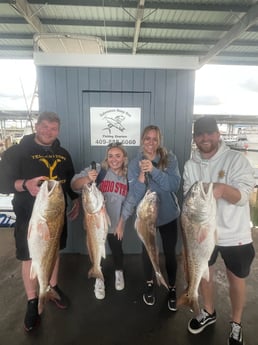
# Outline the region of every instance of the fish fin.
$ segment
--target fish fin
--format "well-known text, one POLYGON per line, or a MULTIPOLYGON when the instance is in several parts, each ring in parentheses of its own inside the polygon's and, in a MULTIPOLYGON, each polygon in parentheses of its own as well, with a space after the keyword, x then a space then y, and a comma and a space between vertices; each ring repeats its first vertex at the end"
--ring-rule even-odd
POLYGON ((90 244, 88 238, 88 236, 86 236, 86 243, 89 257, 91 262, 93 262, 93 257, 90 244))
POLYGON ((195 300, 192 300, 190 306, 191 310, 196 314, 194 315, 199 315, 200 313, 200 309, 199 304, 197 299, 193 299, 195 300))
POLYGON ((46 295, 45 302, 49 300, 51 300, 55 299, 60 300, 61 298, 57 292, 52 288, 51 287, 49 284, 46 290, 46 295))
POLYGON ((31 221, 29 224, 27 237, 29 240, 30 236, 32 230, 32 226, 31 221))
POLYGON ((182 295, 178 298, 177 303, 177 307, 181 306, 182 305, 190 307, 191 311, 194 311, 196 315, 199 314, 200 310, 198 300, 197 298, 190 299, 188 295, 187 291, 184 291, 182 295))
POLYGON ((40 294, 39 298, 38 307, 38 311, 39 315, 42 314, 44 307, 48 299, 47 293, 42 293, 44 294, 40 294))
POLYGON ((163 276, 160 272, 155 272, 156 276, 156 278, 158 286, 162 285, 161 284, 167 289, 168 289, 168 286, 163 276))
POLYGON ((185 290, 180 296, 177 300, 177 306, 186 305, 188 306, 189 305, 189 301, 187 293, 187 290, 185 290))
MULTIPOLYGON (((39 291, 38 308, 38 313, 40 314, 43 312, 44 306, 49 299, 49 287, 42 282, 40 283, 39 284, 39 291)), ((40 280, 40 277, 39 277, 35 274, 35 276, 31 277, 30 275, 30 279, 33 279, 38 277, 38 280, 40 280)), ((33 266, 31 266, 31 274, 34 274, 33 266)), ((41 277, 42 279, 42 276, 41 277)))
POLYGON ((101 251, 101 257, 105 259, 106 258, 106 254, 105 245, 103 245, 101 251))
MULTIPOLYGON (((98 213, 98 215, 100 215, 104 217, 105 225, 105 227, 107 227, 111 225, 110 217, 109 216, 106 209, 105 205, 104 204, 98 213)), ((97 226, 100 227, 100 226, 101 225, 97 226)))
POLYGON ((33 262, 31 263, 30 274, 30 279, 32 280, 36 278, 37 276, 37 274, 35 268, 33 264, 33 262))
POLYGON ((108 226, 111 226, 111 222, 110 218, 108 214, 105 206, 103 206, 103 207, 105 211, 105 216, 108 226))
POLYGON ((198 243, 202 243, 207 237, 208 233, 208 229, 205 227, 200 227, 197 235, 197 241, 198 243))
POLYGON ((40 222, 38 226, 38 232, 42 238, 46 241, 48 241, 50 238, 50 233, 49 228, 46 222, 40 222))
POLYGON ((209 272, 209 267, 207 267, 207 268, 204 272, 202 276, 202 278, 206 280, 208 282, 210 277, 209 272))

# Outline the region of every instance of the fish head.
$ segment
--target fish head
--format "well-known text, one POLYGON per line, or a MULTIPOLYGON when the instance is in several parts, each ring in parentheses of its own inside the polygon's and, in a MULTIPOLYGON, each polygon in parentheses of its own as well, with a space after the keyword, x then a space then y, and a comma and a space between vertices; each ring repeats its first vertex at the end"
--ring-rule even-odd
POLYGON ((97 212, 103 207, 104 203, 104 198, 102 193, 98 188, 95 182, 91 184, 85 184, 82 189, 82 200, 84 211, 88 213, 95 213, 97 212))
POLYGON ((60 182, 55 180, 46 180, 41 184, 34 206, 38 213, 42 215, 46 219, 54 218, 58 214, 63 214, 65 207, 65 202, 63 190, 60 182))
POLYGON ((188 192, 186 196, 185 201, 188 203, 193 203, 195 204, 201 201, 207 201, 207 199, 210 199, 212 194, 213 194, 213 183, 207 183, 200 181, 198 181, 194 183, 188 192))
POLYGON ((64 200, 64 195, 62 187, 61 182, 54 180, 47 180, 47 189, 49 204, 49 206, 50 208, 55 206, 56 208, 63 207, 65 201, 64 200))
POLYGON ((137 215, 142 219, 147 219, 151 220, 152 219, 156 219, 157 215, 157 203, 158 199, 157 197, 157 193, 153 191, 147 190, 147 191, 144 196, 137 208, 137 215))
POLYGON ((207 219, 207 214, 211 214, 211 210, 213 216, 216 206, 216 201, 213 195, 213 183, 207 183, 200 181, 196 181, 192 186, 186 195, 183 204, 183 214, 188 214, 189 218, 191 214, 192 220, 196 222, 202 222, 207 219))

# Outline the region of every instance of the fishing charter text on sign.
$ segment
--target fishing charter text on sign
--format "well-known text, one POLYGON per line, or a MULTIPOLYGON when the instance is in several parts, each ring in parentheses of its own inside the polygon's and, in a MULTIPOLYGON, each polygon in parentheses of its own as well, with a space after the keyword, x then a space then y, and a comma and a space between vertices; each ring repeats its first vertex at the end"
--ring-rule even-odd
POLYGON ((90 107, 91 145, 94 146, 105 146, 112 143, 118 142, 124 145, 129 146, 140 146, 140 130, 141 112, 141 108, 132 107, 128 108, 121 107, 90 107))

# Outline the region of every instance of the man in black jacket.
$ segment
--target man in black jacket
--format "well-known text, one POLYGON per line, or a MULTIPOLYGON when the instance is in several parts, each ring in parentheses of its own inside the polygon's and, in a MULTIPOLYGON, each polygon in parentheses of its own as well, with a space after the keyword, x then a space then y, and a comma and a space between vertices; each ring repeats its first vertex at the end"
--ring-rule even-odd
MULTIPOLYGON (((13 208, 16 215, 15 233, 16 255, 17 259, 22 261, 22 276, 28 301, 24 323, 25 331, 32 331, 38 324, 40 320, 40 316, 38 313, 38 283, 36 279, 30 279, 31 260, 30 257, 27 238, 28 227, 36 195, 39 191, 40 185, 43 180, 52 179, 61 181, 65 197, 67 193, 73 202, 73 207, 68 216, 72 220, 78 216, 79 210, 79 206, 78 195, 71 190, 70 185, 70 181, 74 174, 74 168, 70 155, 60 144, 58 137, 60 126, 60 120, 57 114, 52 112, 45 112, 40 114, 35 127, 36 130, 35 134, 24 136, 20 143, 11 147, 4 152, 1 163, 1 174, 5 183, 3 193, 14 193, 13 208)), ((68 299, 57 285, 59 262, 58 257, 49 284, 52 291, 50 294, 52 300, 59 308, 64 309, 68 307, 68 299)), ((67 222, 65 217, 63 230, 60 241, 60 249, 65 248, 67 235, 67 222)))

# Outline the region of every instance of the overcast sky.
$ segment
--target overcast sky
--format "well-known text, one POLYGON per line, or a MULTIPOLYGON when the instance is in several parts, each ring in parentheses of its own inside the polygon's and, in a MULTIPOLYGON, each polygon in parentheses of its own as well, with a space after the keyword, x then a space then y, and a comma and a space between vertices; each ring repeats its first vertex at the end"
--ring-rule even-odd
MULTIPOLYGON (((30 109, 33 95, 36 83, 36 72, 34 64, 32 60, 0 60, 0 110, 26 110, 30 109), (26 97, 23 97, 25 93, 26 97)), ((38 104, 39 103, 35 102, 33 111, 38 109, 38 104)))
POLYGON ((258 115, 258 67, 246 66, 232 66, 210 65, 206 65, 196 72, 195 99, 194 114, 223 114, 246 115, 258 115))
MULTIPOLYGON (((229 66, 207 65, 196 72, 195 99, 194 114, 223 114, 246 115, 258 115, 258 67, 244 66, 229 66)), ((30 109, 36 82, 36 76, 35 67, 32 60, 0 60, 0 110, 26 110, 30 109), (26 93, 26 98, 22 95, 26 93)), ((33 111, 38 109, 37 101, 33 103, 33 111)))

